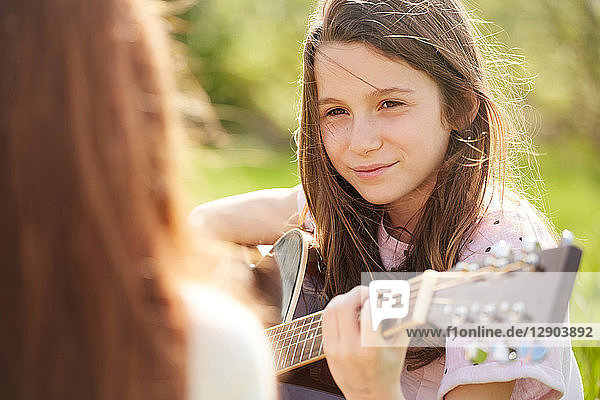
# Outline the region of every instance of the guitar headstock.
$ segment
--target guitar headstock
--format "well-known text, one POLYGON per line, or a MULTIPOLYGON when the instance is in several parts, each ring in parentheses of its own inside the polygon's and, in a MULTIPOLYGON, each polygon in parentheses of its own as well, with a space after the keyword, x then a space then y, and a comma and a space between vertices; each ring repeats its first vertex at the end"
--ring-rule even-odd
MULTIPOLYGON (((391 308, 375 310, 372 306, 372 315, 377 315, 378 321, 383 321, 381 332, 384 338, 394 336, 400 329, 426 326, 441 329, 445 332, 450 327, 464 328, 496 326, 502 325, 562 323, 565 318, 569 300, 581 257, 581 250, 572 245, 572 234, 565 233, 560 247, 541 251, 537 242, 524 243, 523 250, 515 251, 506 243, 502 241, 493 246, 489 256, 485 258, 481 264, 460 262, 449 272, 438 272, 429 270, 410 280, 410 298, 407 316, 399 321, 389 320, 394 312, 391 308)), ((500 340, 496 343, 497 349, 483 351, 472 339, 472 349, 467 349, 467 358, 477 360, 491 351, 497 359, 512 360, 517 354, 517 350, 513 351, 500 340)), ((532 347, 527 349, 530 358, 535 359, 542 350, 532 347)), ((399 307, 403 302, 397 300, 393 307, 399 307)))
POLYGON ((580 249, 563 240, 560 247, 541 251, 536 242, 525 243, 522 251, 513 251, 507 243, 502 241, 494 245, 490 256, 485 259, 483 265, 468 263, 459 263, 449 272, 439 273, 434 277, 423 279, 435 279, 435 289, 432 295, 426 321, 438 325, 461 325, 467 323, 517 323, 521 322, 534 323, 563 323, 581 257, 580 249))

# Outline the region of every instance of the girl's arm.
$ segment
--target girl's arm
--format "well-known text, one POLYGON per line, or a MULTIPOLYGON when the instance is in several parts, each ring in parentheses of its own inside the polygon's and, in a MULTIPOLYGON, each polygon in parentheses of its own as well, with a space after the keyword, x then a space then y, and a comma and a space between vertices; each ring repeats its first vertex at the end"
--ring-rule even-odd
POLYGON ((219 199, 197 206, 188 217, 188 221, 194 231, 201 235, 220 240, 250 245, 263 244, 271 244, 286 231, 298 226, 297 197, 302 186, 298 185, 292 188, 282 188, 261 190, 219 199))
POLYGON ((444 398, 446 400, 459 400, 463 399, 482 400, 506 400, 510 399, 512 394, 515 383, 515 380, 507 382, 496 382, 477 384, 462 385, 455 388, 449 392, 444 398))

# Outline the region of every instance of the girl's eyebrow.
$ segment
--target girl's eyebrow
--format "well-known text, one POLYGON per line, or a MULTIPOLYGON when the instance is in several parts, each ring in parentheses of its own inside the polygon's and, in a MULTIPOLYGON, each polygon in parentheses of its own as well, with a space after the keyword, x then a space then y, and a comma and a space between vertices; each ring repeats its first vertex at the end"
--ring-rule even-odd
POLYGON ((414 92, 413 90, 408 88, 395 87, 391 87, 389 88, 377 88, 367 95, 367 97, 374 98, 391 94, 398 93, 406 93, 410 94, 414 92))
MULTIPOLYGON (((376 98, 387 95, 392 94, 399 93, 410 94, 414 93, 414 90, 406 88, 396 87, 392 87, 388 88, 376 88, 365 96, 368 98, 376 98)), ((335 98, 330 97, 326 97, 318 100, 318 105, 320 106, 326 104, 344 103, 340 100, 335 98)))
POLYGON ((328 98, 319 99, 318 102, 318 106, 319 106, 327 104, 343 103, 339 100, 331 97, 326 97, 328 98))

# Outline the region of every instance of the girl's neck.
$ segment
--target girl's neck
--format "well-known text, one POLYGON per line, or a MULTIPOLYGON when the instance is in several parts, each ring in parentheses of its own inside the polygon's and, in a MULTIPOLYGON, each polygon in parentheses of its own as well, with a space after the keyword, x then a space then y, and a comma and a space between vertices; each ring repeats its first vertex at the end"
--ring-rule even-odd
POLYGON ((408 210, 403 210, 391 209, 386 211, 384 218, 384 227, 389 235, 402 242, 409 243, 417 225, 418 220, 420 216, 420 212, 415 212, 408 210))
POLYGON ((426 202, 433 190, 435 186, 437 174, 433 174, 428 178, 412 192, 402 198, 388 205, 384 219, 384 226, 390 235, 400 241, 409 243, 416 228, 419 220, 421 216, 426 202))
POLYGON ((414 224, 408 224, 411 226, 401 225, 397 225, 392 222, 390 212, 385 212, 383 219, 383 226, 387 234, 392 237, 401 242, 406 243, 410 243, 414 229, 414 224))

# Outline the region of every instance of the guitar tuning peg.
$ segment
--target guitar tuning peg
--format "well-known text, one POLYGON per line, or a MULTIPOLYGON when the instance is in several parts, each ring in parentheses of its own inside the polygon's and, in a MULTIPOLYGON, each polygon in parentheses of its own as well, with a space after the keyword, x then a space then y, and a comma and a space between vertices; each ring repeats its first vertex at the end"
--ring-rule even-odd
POLYGON ((496 343, 492 349, 492 355, 495 360, 504 363, 516 360, 517 358, 517 350, 514 348, 506 346, 504 343, 496 343))
POLYGON ((510 259, 506 258, 501 258, 503 259, 498 259, 496 263, 496 267, 499 269, 501 269, 505 267, 510 264, 510 259))
POLYGON ((475 263, 468 263, 466 267, 466 270, 469 272, 474 272, 480 269, 480 268, 479 264, 475 263))
POLYGON ((469 313, 469 311, 466 306, 458 306, 453 310, 451 318, 453 323, 453 324, 458 325, 465 323, 468 319, 469 313))
POLYGON ((565 247, 563 246, 568 246, 573 244, 575 238, 574 234, 571 231, 567 230, 563 230, 561 240, 560 246, 565 247))
POLYGON ((508 313, 508 317, 509 321, 513 323, 520 322, 525 318, 526 312, 526 305, 522 302, 517 302, 512 305, 509 309, 508 313))
POLYGON ((495 267, 496 265, 496 259, 494 256, 488 255, 490 256, 486 256, 483 261, 484 267, 495 267))
POLYGON ((532 360, 537 362, 542 360, 546 356, 547 352, 547 348, 542 346, 536 346, 533 348, 532 359, 532 360))
POLYGON ((522 261, 523 257, 524 257, 525 253, 521 251, 515 251, 513 254, 513 261, 516 262, 522 261))
POLYGON ((497 258, 502 259, 507 259, 511 258, 512 252, 512 248, 509 243, 504 240, 500 240, 500 241, 494 244, 491 249, 492 254, 497 258))
POLYGON ((460 261, 454 266, 453 270, 458 272, 462 271, 466 271, 468 263, 466 262, 460 261))
POLYGON ((476 263, 472 263, 460 261, 453 268, 453 270, 459 272, 461 271, 474 272, 480 269, 480 266, 476 263))
POLYGON ((482 308, 479 314, 479 318, 482 323, 489 323, 493 321, 495 319, 496 315, 496 308, 495 304, 491 303, 489 303, 482 308))
POLYGON ((540 258, 539 253, 541 250, 540 244, 534 239, 528 237, 523 243, 522 253, 520 257, 520 261, 525 264, 521 270, 528 272, 535 271, 538 266, 540 262, 540 258))
POLYGON ((508 350, 508 359, 509 361, 513 361, 517 359, 517 354, 518 356, 517 350, 514 348, 509 347, 508 350))
POLYGON ((528 238, 524 239, 522 248, 524 252, 528 254, 531 253, 535 253, 540 251, 541 249, 539 242, 534 238, 529 237, 531 238, 528 238))
POLYGON ((526 362, 534 361, 537 362, 541 361, 545 357, 547 353, 546 347, 540 346, 523 346, 518 349, 518 357, 526 362))
POLYGON ((497 343, 493 345, 492 350, 492 358, 497 361, 503 362, 507 362, 508 360, 508 350, 507 346, 502 343, 497 343))
POLYGON ((536 267, 539 266, 540 261, 540 257, 538 253, 529 253, 524 255, 521 259, 521 261, 526 265, 521 269, 526 272, 530 272, 535 271, 536 267))
POLYGON ((482 347, 477 343, 472 343, 465 347, 465 358, 471 362, 477 364, 481 364, 486 360, 488 355, 488 351, 482 347))

